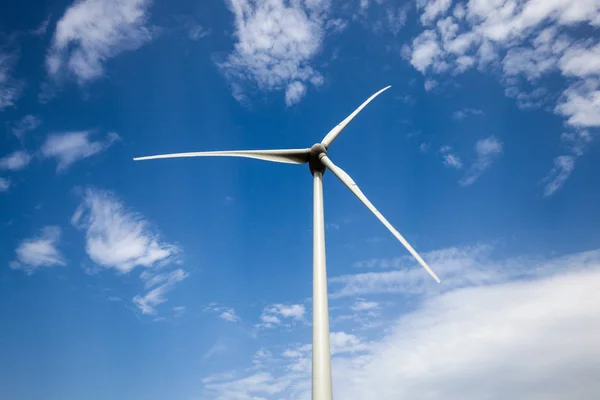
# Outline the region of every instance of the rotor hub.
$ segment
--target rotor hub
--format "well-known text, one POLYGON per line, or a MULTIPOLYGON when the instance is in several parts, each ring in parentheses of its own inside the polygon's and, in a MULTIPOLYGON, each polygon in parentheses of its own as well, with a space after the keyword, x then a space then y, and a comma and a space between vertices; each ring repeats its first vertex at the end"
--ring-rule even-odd
POLYGON ((317 143, 312 146, 310 150, 309 159, 309 167, 312 175, 317 171, 321 172, 322 175, 325 171, 326 167, 321 161, 321 155, 327 155, 327 149, 322 143, 317 143))

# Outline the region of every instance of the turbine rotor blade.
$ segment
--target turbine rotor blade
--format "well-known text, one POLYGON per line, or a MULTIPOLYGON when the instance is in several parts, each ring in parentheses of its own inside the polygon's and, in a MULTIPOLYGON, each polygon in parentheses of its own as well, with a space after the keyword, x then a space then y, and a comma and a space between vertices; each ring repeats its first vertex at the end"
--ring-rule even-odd
POLYGON ((361 110, 365 107, 376 97, 383 92, 390 88, 392 86, 387 86, 374 94, 370 97, 363 103, 351 114, 330 131, 324 138, 321 143, 326 147, 330 146, 331 144, 339 134, 355 117, 361 110))
POLYGON ((326 167, 352 191, 355 196, 359 198, 362 202, 388 229, 404 246, 409 252, 430 275, 439 283, 441 282, 436 274, 406 240, 387 220, 374 206, 368 199, 348 174, 340 168, 335 165, 323 152, 320 159, 326 167))
POLYGON ((133 158, 136 160, 145 160, 167 158, 194 157, 214 156, 237 157, 251 158, 275 162, 295 164, 303 164, 307 162, 309 157, 310 149, 285 149, 283 150, 244 150, 222 151, 192 152, 157 155, 133 158))

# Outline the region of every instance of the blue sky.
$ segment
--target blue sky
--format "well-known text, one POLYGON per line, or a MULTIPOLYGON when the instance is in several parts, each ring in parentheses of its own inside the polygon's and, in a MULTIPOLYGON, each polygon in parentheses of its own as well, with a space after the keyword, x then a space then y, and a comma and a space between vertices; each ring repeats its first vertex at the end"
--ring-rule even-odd
POLYGON ((0 27, 0 399, 309 399, 310 391, 312 256, 312 180, 308 167, 239 159, 181 159, 134 162, 133 157, 163 153, 231 149, 299 148, 312 146, 375 91, 392 84, 350 124, 328 151, 332 160, 347 171, 382 213, 412 243, 444 281, 437 286, 392 236, 330 172, 324 178, 326 231, 335 397, 351 399, 371 398, 375 387, 379 398, 589 399, 600 395, 597 336, 600 325, 600 226, 597 133, 600 122, 600 1, 495 0, 339 1, 335 0, 174 2, 139 0, 86 0, 19 3, 2 8, 0 27))

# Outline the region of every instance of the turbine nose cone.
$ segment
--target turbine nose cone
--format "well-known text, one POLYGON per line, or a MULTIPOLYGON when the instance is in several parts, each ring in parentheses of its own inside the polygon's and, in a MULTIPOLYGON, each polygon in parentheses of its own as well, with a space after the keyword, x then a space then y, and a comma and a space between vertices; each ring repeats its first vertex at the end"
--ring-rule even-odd
POLYGON ((317 156, 322 153, 327 153, 327 149, 326 148, 323 144, 319 143, 317 143, 312 146, 310 150, 312 155, 317 156))

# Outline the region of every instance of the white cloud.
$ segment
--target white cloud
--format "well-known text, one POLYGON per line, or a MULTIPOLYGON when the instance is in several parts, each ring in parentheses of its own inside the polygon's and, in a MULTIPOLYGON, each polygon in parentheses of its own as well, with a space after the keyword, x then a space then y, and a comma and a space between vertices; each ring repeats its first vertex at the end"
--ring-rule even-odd
POLYGON ((503 151, 503 144, 494 137, 492 136, 487 138, 478 140, 475 147, 477 155, 475 162, 469 167, 464 176, 458 183, 462 186, 468 186, 472 184, 490 167, 492 163, 496 161, 503 151))
POLYGON ((38 27, 30 31, 30 33, 34 36, 44 36, 47 32, 48 27, 50 19, 50 16, 49 16, 43 20, 38 27))
POLYGON ((23 151, 16 151, 0 159, 0 169, 15 171, 21 170, 27 166, 31 160, 31 156, 27 152, 23 151))
POLYGON ((21 86, 11 75, 17 57, 11 53, 3 52, 2 46, 0 48, 0 111, 1 111, 8 107, 13 106, 15 101, 17 100, 21 93, 21 86))
POLYGON ((586 127, 600 127, 600 81, 596 79, 587 79, 587 80, 570 85, 564 92, 562 97, 555 109, 557 113, 567 118, 568 125, 579 128, 586 127))
POLYGON ((37 117, 30 114, 25 116, 15 123, 13 124, 12 128, 12 132, 17 138, 22 139, 25 134, 38 128, 41 124, 41 120, 37 117))
POLYGON ((299 304, 287 305, 277 304, 272 307, 272 312, 275 312, 285 318, 293 318, 297 320, 302 320, 304 316, 305 312, 305 307, 299 304))
POLYGON ((116 141, 120 139, 116 133, 111 132, 107 134, 104 140, 93 141, 90 137, 94 132, 89 131, 79 131, 48 135, 41 149, 43 156, 49 158, 55 158, 58 162, 57 167, 57 171, 64 171, 73 163, 79 160, 90 157, 107 149, 116 141))
POLYGON ((202 379, 202 383, 204 384, 208 384, 208 383, 226 380, 231 380, 235 377, 235 373, 231 372, 224 372, 226 373, 222 373, 212 374, 202 379))
POLYGON ((352 365, 348 363, 334 371, 338 397, 350 399, 366 398, 372 387, 378 387, 378 398, 386 399, 426 397, 431 399, 454 398, 485 398, 494 400, 507 398, 550 399, 583 399, 600 394, 600 387, 595 379, 600 369, 595 361, 600 355, 594 334, 600 327, 598 289, 599 276, 597 260, 594 271, 564 273, 559 276, 526 282, 508 283, 489 287, 464 289, 434 298, 417 311, 397 321, 389 334, 370 350, 370 358, 352 365))
POLYGON ((331 222, 326 222, 325 224, 325 228, 328 230, 336 230, 336 231, 340 229, 340 225, 339 223, 331 222))
POLYGON ((566 144, 567 148, 571 152, 576 156, 580 156, 592 140, 592 137, 588 131, 580 131, 573 133, 563 133, 561 136, 561 141, 566 144))
POLYGON ((357 311, 368 311, 376 309, 380 307, 379 303, 374 301, 371 301, 359 300, 352 306, 352 310, 357 311))
POLYGON ((172 308, 174 312, 176 317, 180 317, 184 315, 186 311, 186 307, 184 306, 177 306, 172 308))
POLYGON ((574 44, 566 50, 560 59, 559 64, 559 68, 565 76, 576 77, 586 77, 597 76, 600 69, 600 43, 596 43, 595 45, 589 45, 590 41, 582 41, 574 44))
POLYGON ((332 286, 331 293, 332 298, 372 294, 389 293, 419 294, 449 290, 462 287, 494 283, 506 278, 506 274, 501 273, 504 265, 496 265, 489 262, 489 255, 492 249, 490 246, 479 245, 465 248, 450 248, 422 253, 423 258, 440 277, 442 285, 435 283, 419 265, 410 257, 401 257, 390 259, 377 259, 369 260, 369 266, 387 269, 383 271, 344 275, 331 278, 330 282, 332 286))
POLYGON ((4 192, 8 190, 10 186, 10 180, 6 178, 0 177, 0 192, 4 192))
POLYGON ((451 168, 459 169, 462 168, 463 164, 461 160, 458 155, 454 154, 450 146, 444 146, 440 148, 440 153, 442 154, 443 162, 444 166, 451 168))
POLYGON ((462 162, 459 157, 453 154, 444 154, 443 157, 445 166, 453 168, 458 169, 462 168, 462 162))
POLYGON ((357 336, 343 332, 332 332, 330 335, 330 350, 332 355, 343 353, 353 353, 368 350, 368 345, 362 342, 357 336))
POLYGON ((236 314, 233 308, 231 308, 224 310, 218 317, 222 319, 229 322, 238 322, 240 319, 236 314))
POLYGON ((219 65, 231 81, 235 97, 239 100, 246 98, 245 93, 244 82, 254 83, 260 90, 271 91, 286 89, 286 99, 290 98, 290 83, 296 90, 310 82, 314 85, 321 85, 324 79, 310 64, 320 50, 324 34, 324 27, 329 6, 329 1, 309 1, 285 2, 281 0, 260 1, 252 0, 228 0, 228 4, 235 17, 235 36, 237 40, 233 52, 219 65))
POLYGON ((194 41, 198 41, 207 36, 210 35, 210 30, 205 28, 200 25, 196 24, 189 28, 188 35, 189 39, 193 40, 194 41))
POLYGON ((542 181, 547 183, 544 188, 543 195, 546 197, 551 195, 561 188, 574 170, 575 164, 575 158, 572 156, 565 156, 559 156, 554 159, 554 166, 546 177, 542 181))
POLYGON ((406 23, 410 7, 410 3, 406 2, 404 5, 395 7, 391 6, 386 9, 386 18, 388 26, 393 35, 396 36, 400 31, 400 30, 406 23))
POLYGON ((467 116, 472 115, 483 115, 484 113, 482 110, 473 108, 464 108, 464 109, 453 112, 452 117, 454 119, 459 121, 465 119, 467 116))
POLYGON ((568 124, 577 128, 600 127, 600 39, 592 34, 593 30, 600 26, 600 12, 598 0, 585 0, 575 3, 568 0, 532 0, 528 1, 500 0, 469 0, 458 3, 449 15, 451 0, 418 0, 416 9, 421 10, 421 19, 426 28, 415 36, 411 44, 403 49, 403 55, 419 71, 430 79, 434 76, 446 73, 459 74, 475 67, 482 72, 501 72, 501 81, 506 87, 506 96, 515 98, 520 108, 535 108, 544 106, 558 98, 558 102, 554 106, 554 112, 566 118, 568 124), (551 77, 559 74, 563 77, 560 81, 551 77))
POLYGON ((421 23, 424 25, 429 25, 436 19, 440 16, 447 12, 453 0, 432 0, 428 1, 418 0, 417 3, 419 8, 423 7, 423 12, 421 16, 421 23))
POLYGON ((58 21, 46 59, 46 67, 49 75, 54 79, 71 75, 75 77, 80 84, 99 78, 104 74, 104 64, 111 58, 123 52, 135 50, 152 39, 152 32, 147 28, 149 0, 82 0, 76 2, 68 8, 62 18, 58 21))
POLYGON ((266 307, 261 314, 261 323, 256 326, 260 327, 271 328, 282 323, 282 319, 291 319, 297 321, 303 321, 305 312, 306 311, 304 305, 300 304, 285 305, 283 304, 274 304, 274 305, 266 307))
POLYGON ((592 140, 592 137, 588 131, 576 131, 578 132, 562 133, 561 140, 564 144, 569 154, 555 157, 552 168, 547 175, 543 178, 541 182, 546 184, 544 188, 543 196, 547 197, 553 194, 563 186, 574 170, 576 158, 581 156, 586 148, 592 140))
POLYGON ((422 73, 425 73, 432 64, 441 56, 442 50, 438 45, 436 32, 432 30, 426 30, 413 40, 412 45, 412 49, 409 49, 409 53, 410 63, 418 70, 422 73))
POLYGON ((187 273, 181 269, 177 269, 169 273, 168 272, 165 282, 160 285, 155 287, 147 292, 143 295, 136 295, 133 299, 134 304, 138 307, 143 314, 154 315, 157 311, 157 306, 167 301, 166 294, 173 289, 176 283, 180 282, 188 277, 187 273))
POLYGON ((428 79, 424 82, 424 88, 427 92, 431 91, 437 87, 438 86, 438 82, 436 80, 428 79))
MULTIPOLYGON (((446 251, 445 258, 460 252, 465 261, 476 259, 479 272, 494 271, 496 279, 448 287, 439 292, 405 294, 412 305, 400 318, 384 317, 387 328, 376 339, 368 341, 355 335, 343 332, 331 333, 334 396, 348 400, 371 398, 375 387, 378 399, 425 398, 433 400, 452 398, 481 398, 499 400, 507 398, 545 400, 573 399, 580 400, 598 397, 600 386, 596 380, 600 367, 596 361, 600 356, 596 333, 600 328, 600 250, 549 259, 523 257, 493 261, 489 254, 484 255, 479 247, 474 247, 475 255, 471 255, 469 249, 446 251)), ((245 377, 233 372, 208 377, 204 387, 206 399, 308 399, 311 391, 310 344, 287 349, 279 359, 273 359, 271 367, 245 377)), ((461 261, 455 260, 457 278, 472 270, 473 265, 465 270, 461 261)))
POLYGON ((10 263, 11 269, 21 269, 30 274, 40 267, 51 267, 59 265, 62 266, 66 265, 65 259, 57 248, 61 233, 60 227, 56 226, 48 226, 42 229, 41 234, 35 237, 23 240, 16 249, 16 260, 10 263))
POLYGON ((442 158, 444 161, 444 166, 449 168, 462 169, 462 162, 458 156, 452 152, 452 147, 448 146, 442 146, 440 149, 440 153, 442 153, 442 158))
POLYGON ((267 349, 263 348, 260 348, 254 355, 252 359, 252 362, 254 366, 254 369, 261 369, 267 366, 267 364, 271 362, 273 359, 273 353, 267 349))
POLYGON ((226 352, 228 350, 227 346, 217 341, 214 345, 209 348, 202 357, 202 361, 205 361, 220 353, 226 352))
MULTIPOLYGON (((151 229, 147 220, 141 215, 129 210, 112 194, 104 191, 89 188, 84 191, 82 203, 78 207, 71 220, 75 226, 86 231, 86 243, 85 250, 91 260, 99 266, 106 268, 113 268, 122 273, 127 273, 136 267, 149 268, 171 262, 179 251, 177 246, 162 242, 158 235, 151 229)), ((164 280, 164 276, 158 275, 146 275, 141 278, 149 278, 152 282, 151 286, 164 280)), ((161 294, 160 289, 156 294, 161 294)))
POLYGON ((290 380, 275 379, 271 373, 259 372, 244 378, 236 380, 228 380, 208 383, 204 385, 204 388, 215 397, 207 397, 217 400, 264 400, 266 396, 271 396, 279 394, 290 385, 290 380))
POLYGON ((304 96, 306 92, 306 86, 302 82, 296 81, 289 84, 286 89, 285 96, 285 101, 287 106, 291 106, 299 102, 304 96))
POLYGON ((225 306, 220 306, 216 303, 212 302, 203 310, 206 312, 213 312, 219 314, 219 318, 229 322, 238 322, 242 319, 238 316, 235 311, 234 308, 225 306))
POLYGON ((332 19, 327 21, 326 25, 326 29, 335 33, 340 33, 344 31, 347 27, 348 26, 348 22, 342 19, 338 18, 334 19, 332 19))

